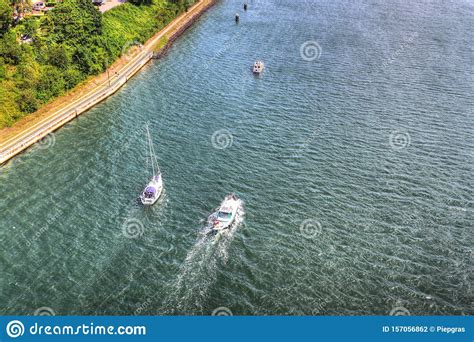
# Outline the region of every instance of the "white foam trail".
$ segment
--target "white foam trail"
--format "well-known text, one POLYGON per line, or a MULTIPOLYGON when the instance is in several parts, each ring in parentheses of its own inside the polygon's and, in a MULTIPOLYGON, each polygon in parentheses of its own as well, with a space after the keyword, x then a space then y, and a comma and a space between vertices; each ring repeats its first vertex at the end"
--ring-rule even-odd
POLYGON ((243 202, 239 199, 239 205, 234 223, 229 229, 214 234, 211 229, 212 225, 207 225, 200 233, 196 242, 189 251, 185 259, 180 267, 180 271, 175 281, 171 284, 169 294, 164 303, 165 312, 171 308, 176 313, 185 313, 190 314, 202 311, 205 302, 208 295, 208 291, 211 286, 216 280, 218 271, 220 265, 225 265, 229 259, 228 251, 234 237, 235 233, 244 221, 244 211, 243 202))

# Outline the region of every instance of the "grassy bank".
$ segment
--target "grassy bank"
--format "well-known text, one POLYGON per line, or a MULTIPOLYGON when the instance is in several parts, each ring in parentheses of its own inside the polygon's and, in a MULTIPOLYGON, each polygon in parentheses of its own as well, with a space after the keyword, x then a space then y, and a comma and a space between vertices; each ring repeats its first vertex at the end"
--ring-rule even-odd
POLYGON ((0 0, 0 129, 9 126, 53 99, 73 88, 88 77, 102 72, 133 45, 144 42, 180 14, 194 1, 176 0, 154 0, 133 2, 148 2, 140 4, 127 3, 111 10, 102 15, 92 4, 90 0, 65 0, 46 15, 41 17, 29 17, 16 26, 9 24, 10 16, 2 14, 2 3, 7 0, 0 0), (27 38, 23 42, 20 37, 27 38))

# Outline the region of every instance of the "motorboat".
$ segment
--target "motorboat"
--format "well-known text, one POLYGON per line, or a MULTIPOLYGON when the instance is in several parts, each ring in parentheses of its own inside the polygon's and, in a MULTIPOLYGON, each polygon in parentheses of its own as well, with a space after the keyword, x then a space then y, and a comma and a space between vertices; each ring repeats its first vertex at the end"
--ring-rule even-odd
POLYGON ((214 231, 221 231, 230 228, 236 218, 238 209, 240 204, 239 198, 234 194, 230 194, 225 197, 218 210, 213 216, 211 221, 212 225, 211 229, 214 231))
POLYGON ((261 61, 256 61, 253 66, 253 73, 255 74, 259 74, 263 72, 264 67, 264 63, 261 61))
POLYGON ((151 162, 152 170, 152 175, 151 179, 141 194, 140 197, 142 204, 147 205, 153 205, 159 198, 163 190, 163 182, 161 172, 159 168, 156 155, 154 151, 153 144, 149 130, 148 126, 146 127, 147 133, 148 145, 151 162))

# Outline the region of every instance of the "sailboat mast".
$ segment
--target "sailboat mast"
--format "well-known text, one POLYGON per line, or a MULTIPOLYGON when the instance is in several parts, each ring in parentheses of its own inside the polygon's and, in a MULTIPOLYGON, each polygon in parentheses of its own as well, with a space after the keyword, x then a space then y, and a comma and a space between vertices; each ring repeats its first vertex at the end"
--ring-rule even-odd
POLYGON ((153 152, 151 140, 151 136, 150 134, 148 125, 146 126, 147 134, 148 146, 149 150, 150 158, 152 166, 153 177, 155 174, 155 168, 154 161, 155 163, 153 152))

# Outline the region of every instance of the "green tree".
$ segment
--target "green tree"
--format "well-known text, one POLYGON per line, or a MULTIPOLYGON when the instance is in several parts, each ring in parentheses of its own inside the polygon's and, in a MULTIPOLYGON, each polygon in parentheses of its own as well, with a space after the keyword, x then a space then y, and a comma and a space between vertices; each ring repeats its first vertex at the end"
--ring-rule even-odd
POLYGON ((23 20, 21 31, 22 33, 32 37, 35 36, 39 27, 40 21, 36 19, 38 18, 33 17, 23 20))
POLYGON ((32 49, 28 49, 26 53, 23 54, 21 59, 16 69, 15 77, 17 81, 17 86, 21 89, 35 88, 40 77, 40 65, 36 61, 33 56, 32 49))
POLYGON ((37 98, 43 102, 46 102, 62 93, 65 88, 65 82, 63 78, 62 74, 59 69, 51 65, 41 66, 41 74, 40 79, 37 86, 37 98))
POLYGON ((83 80, 84 76, 79 70, 75 69, 67 69, 64 74, 64 78, 65 84, 66 89, 71 89, 81 82, 83 80))
POLYGON ((7 31, 11 24, 12 20, 13 10, 10 5, 8 0, 0 0, 0 35, 2 35, 7 31))
POLYGON ((196 1, 192 0, 168 0, 170 3, 176 5, 180 11, 185 10, 186 10, 196 1))
POLYGON ((51 30, 53 35, 52 39, 58 43, 67 42, 72 45, 81 44, 85 44, 90 41, 90 38, 96 35, 100 35, 102 31, 101 13, 95 8, 90 0, 63 0, 65 1, 57 5, 51 13, 51 19, 47 24, 52 26, 51 30))
POLYGON ((106 62, 108 58, 104 49, 99 44, 90 46, 81 46, 77 48, 73 56, 73 61, 77 66, 84 74, 89 75, 97 74, 105 70, 106 62))
POLYGON ((8 64, 13 64, 15 65, 19 63, 21 53, 22 53, 21 49, 16 40, 16 34, 10 30, 5 32, 0 39, 0 57, 3 57, 4 61, 8 64))
POLYGON ((4 81, 0 83, 0 114, 0 127, 10 126, 15 120, 17 118, 21 116, 21 112, 16 101, 17 96, 18 92, 13 81, 4 81))
POLYGON ((72 62, 72 57, 71 48, 67 46, 68 45, 64 44, 54 44, 48 48, 48 63, 61 69, 65 70, 69 68, 72 62))
POLYGON ((31 89, 27 89, 25 90, 20 92, 17 102, 19 106, 19 107, 22 112, 31 113, 37 110, 39 106, 39 103, 36 97, 36 96, 35 92, 31 89))

